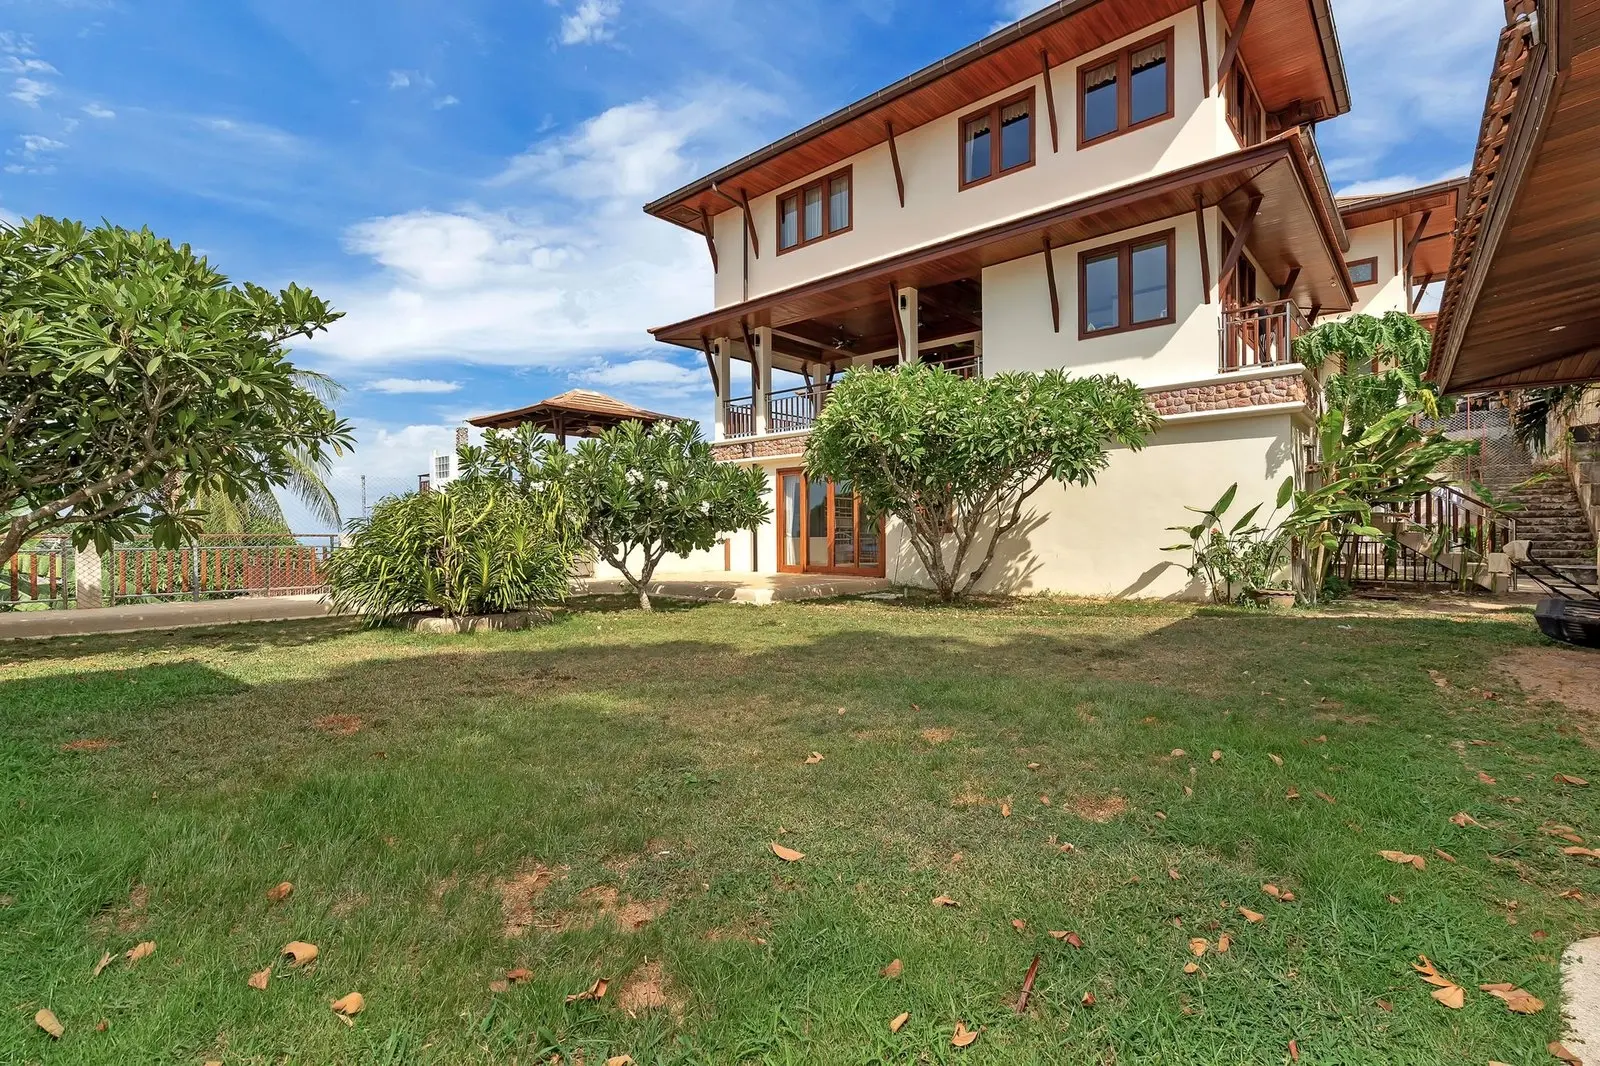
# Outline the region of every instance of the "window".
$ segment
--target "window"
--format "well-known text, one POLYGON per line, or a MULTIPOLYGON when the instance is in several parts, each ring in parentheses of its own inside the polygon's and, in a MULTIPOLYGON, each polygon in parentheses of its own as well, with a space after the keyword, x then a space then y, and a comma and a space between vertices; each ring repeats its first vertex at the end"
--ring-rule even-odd
POLYGON ((1241 61, 1236 59, 1227 83, 1227 118, 1241 146, 1248 147, 1262 142, 1266 138, 1265 114, 1252 82, 1241 61))
POLYGON ((983 111, 968 116, 961 121, 960 186, 966 188, 1034 164, 1033 94, 1031 90, 993 105, 983 111))
POLYGON ((1170 30, 1158 37, 1146 40, 1080 69, 1079 94, 1079 148, 1173 117, 1174 112, 1172 62, 1175 35, 1170 30))
POLYGON ((852 175, 850 167, 778 197, 778 245, 780 254, 850 230, 853 224, 852 175))
POLYGON ((1376 284, 1377 280, 1377 261, 1375 257, 1348 263, 1348 268, 1352 284, 1358 287, 1376 284))
POLYGON ((443 483, 451 479, 451 455, 435 455, 434 460, 433 482, 438 483, 443 483))
POLYGON ((1175 230, 1144 237, 1080 254, 1080 339, 1170 323, 1176 320, 1174 301, 1175 277, 1175 230))

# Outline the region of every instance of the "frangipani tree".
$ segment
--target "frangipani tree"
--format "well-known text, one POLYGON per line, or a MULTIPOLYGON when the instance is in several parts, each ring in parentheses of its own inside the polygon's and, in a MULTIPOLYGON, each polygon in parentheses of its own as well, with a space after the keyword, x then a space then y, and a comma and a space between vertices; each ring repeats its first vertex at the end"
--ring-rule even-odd
POLYGON ((969 594, 994 562, 999 544, 1024 518, 1028 501, 1049 481, 1088 486, 1109 462, 1108 447, 1141 448, 1158 423, 1157 416, 1136 384, 1114 376, 1072 377, 1058 370, 970 379, 931 365, 915 364, 890 371, 854 369, 836 386, 808 441, 804 462, 809 475, 851 484, 866 508, 900 519, 914 550, 943 602, 969 594))

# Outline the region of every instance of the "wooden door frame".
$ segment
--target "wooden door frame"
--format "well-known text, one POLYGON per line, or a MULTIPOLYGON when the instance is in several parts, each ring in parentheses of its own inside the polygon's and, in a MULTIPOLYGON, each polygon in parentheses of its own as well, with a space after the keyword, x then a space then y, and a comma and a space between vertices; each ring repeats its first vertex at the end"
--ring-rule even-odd
MULTIPOLYGON (((808 573, 839 576, 886 577, 887 552, 886 523, 880 518, 877 523, 878 533, 878 562, 874 567, 866 568, 859 565, 844 567, 827 566, 813 567, 809 555, 811 532, 809 528, 809 480, 802 468, 782 468, 775 472, 777 484, 777 561, 779 573, 808 573), (799 480, 801 491, 799 567, 785 565, 784 544, 788 522, 787 503, 783 480, 792 474, 799 480)), ((835 500, 837 486, 829 479, 826 508, 827 520, 826 539, 830 547, 830 560, 836 532, 835 500)), ((854 499, 856 557, 859 561, 861 543, 862 503, 858 494, 854 499)))

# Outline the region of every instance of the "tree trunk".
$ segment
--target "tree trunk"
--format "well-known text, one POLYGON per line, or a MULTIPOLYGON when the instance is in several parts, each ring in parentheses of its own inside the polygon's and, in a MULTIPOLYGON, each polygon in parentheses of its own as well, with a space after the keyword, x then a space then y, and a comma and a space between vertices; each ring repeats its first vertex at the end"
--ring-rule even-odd
POLYGON ((659 559, 652 560, 647 551, 640 579, 635 585, 639 595, 639 605, 641 610, 648 612, 653 610, 650 598, 647 590, 652 579, 654 571, 659 563, 659 559))
POLYGON ((0 540, 0 567, 4 567, 17 553, 26 539, 27 533, 25 527, 19 526, 12 528, 7 528, 4 535, 0 540))

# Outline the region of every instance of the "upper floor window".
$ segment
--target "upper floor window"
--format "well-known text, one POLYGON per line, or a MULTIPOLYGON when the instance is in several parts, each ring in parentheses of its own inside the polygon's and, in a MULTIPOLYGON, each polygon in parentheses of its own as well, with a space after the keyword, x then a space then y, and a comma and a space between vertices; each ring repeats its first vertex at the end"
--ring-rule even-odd
POLYGON ((1241 146, 1248 147, 1262 142, 1266 136, 1265 114, 1257 94, 1243 64, 1236 59, 1227 82, 1227 118, 1241 146))
POLYGON ((1174 34, 1169 30, 1158 37, 1138 43, 1100 61, 1080 67, 1079 94, 1079 148, 1173 117, 1174 112, 1172 65, 1174 34))
POLYGON ((1033 89, 1002 101, 963 119, 960 125, 961 145, 961 187, 966 188, 1033 164, 1035 158, 1032 116, 1034 100, 1033 89))
POLYGON ((778 197, 778 246, 781 253, 848 231, 853 227, 852 172, 847 168, 778 197))
POLYGON ((1174 301, 1175 279, 1175 231, 1171 230, 1083 253, 1079 257, 1080 337, 1095 336, 1172 323, 1176 320, 1174 301))
POLYGON ((1350 262, 1347 264, 1352 284, 1358 287, 1376 284, 1377 280, 1377 257, 1350 262))

